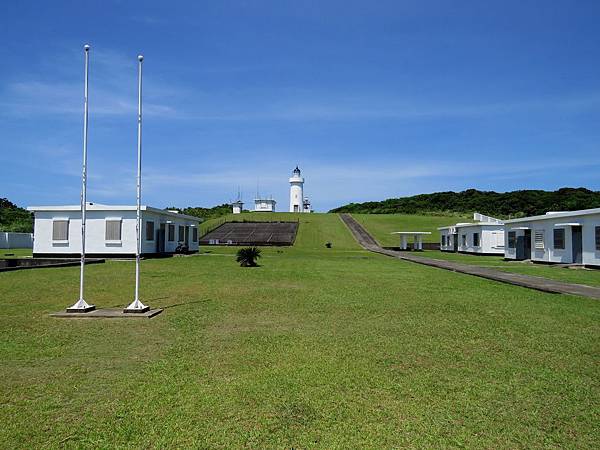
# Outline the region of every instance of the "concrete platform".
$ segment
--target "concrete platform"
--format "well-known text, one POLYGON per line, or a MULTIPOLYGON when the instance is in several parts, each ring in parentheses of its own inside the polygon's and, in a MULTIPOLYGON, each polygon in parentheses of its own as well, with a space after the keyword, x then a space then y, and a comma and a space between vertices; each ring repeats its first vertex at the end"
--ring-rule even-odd
POLYGON ((63 311, 50 314, 51 317, 68 318, 151 318, 163 312, 163 309, 160 308, 156 309, 150 309, 149 311, 142 313, 137 312, 133 313, 126 313, 121 309, 98 309, 85 313, 71 312, 63 311))

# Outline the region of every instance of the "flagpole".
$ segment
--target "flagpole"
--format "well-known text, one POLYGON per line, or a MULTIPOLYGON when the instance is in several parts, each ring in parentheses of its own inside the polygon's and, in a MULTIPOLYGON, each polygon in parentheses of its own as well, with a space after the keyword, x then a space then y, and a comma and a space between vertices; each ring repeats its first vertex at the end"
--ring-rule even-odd
POLYGON ((142 313, 150 310, 149 306, 145 306, 139 299, 140 271, 141 237, 141 169, 142 147, 142 69, 143 55, 138 55, 138 125, 137 148, 137 166, 136 189, 137 204, 136 211, 136 256, 135 279, 135 290, 134 299, 132 303, 124 309, 124 312, 142 313))
POLYGON ((69 308, 67 308, 67 312, 87 312, 95 309, 95 305, 89 305, 84 299, 84 279, 85 257, 86 221, 86 216, 87 172, 87 152, 88 130, 88 84, 89 62, 89 51, 90 47, 87 43, 84 47, 85 56, 84 75, 84 117, 83 140, 82 186, 81 195, 81 253, 79 300, 69 308))

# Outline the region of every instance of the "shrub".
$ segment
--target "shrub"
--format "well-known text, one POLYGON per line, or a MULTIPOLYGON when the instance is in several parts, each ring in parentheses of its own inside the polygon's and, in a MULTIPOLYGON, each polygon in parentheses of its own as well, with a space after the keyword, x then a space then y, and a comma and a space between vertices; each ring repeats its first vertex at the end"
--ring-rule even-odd
POLYGON ((236 261, 239 262, 241 267, 258 267, 257 259, 261 257, 261 250, 255 247, 246 247, 248 248, 243 248, 238 251, 236 261))

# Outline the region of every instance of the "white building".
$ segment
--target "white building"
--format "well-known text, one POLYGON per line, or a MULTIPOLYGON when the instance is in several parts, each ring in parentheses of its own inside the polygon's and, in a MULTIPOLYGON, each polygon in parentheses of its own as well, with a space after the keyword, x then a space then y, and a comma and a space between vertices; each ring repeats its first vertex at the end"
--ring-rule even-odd
POLYGON ((244 204, 241 200, 237 200, 237 201, 232 203, 232 213, 235 214, 241 214, 243 210, 243 206, 244 204))
POLYGON ((504 254, 504 227, 503 222, 497 219, 477 213, 474 213, 474 223, 458 223, 452 226, 443 227, 437 228, 440 232, 440 249, 444 251, 470 253, 489 255, 500 255, 504 254))
POLYGON ((305 197, 303 203, 303 211, 304 213, 308 213, 312 212, 311 204, 309 198, 307 197, 305 197))
POLYGON ((276 201, 273 199, 264 199, 259 198, 255 199, 255 206, 254 211, 257 212, 275 212, 276 205, 276 201))
POLYGON ((600 208, 566 212, 549 212, 544 215, 514 219, 505 221, 506 243, 505 258, 509 259, 520 260, 530 259, 535 262, 574 264, 582 264, 588 266, 600 266, 600 208))
POLYGON ((300 169, 297 166, 294 170, 291 178, 289 178, 290 188, 290 207, 289 212, 304 212, 304 198, 303 191, 304 179, 301 175, 300 169))
MULTIPOLYGON (((86 210, 86 255, 103 257, 133 257, 136 252, 136 206, 117 206, 88 203, 86 210)), ((78 256, 81 252, 81 212, 80 205, 74 206, 34 206, 27 208, 34 213, 34 235, 33 256, 62 256, 69 257, 78 256)), ((171 211, 145 206, 141 206, 141 254, 146 255, 154 255, 174 253, 179 244, 187 245, 189 252, 196 252, 199 248, 198 226, 201 219, 171 211)))

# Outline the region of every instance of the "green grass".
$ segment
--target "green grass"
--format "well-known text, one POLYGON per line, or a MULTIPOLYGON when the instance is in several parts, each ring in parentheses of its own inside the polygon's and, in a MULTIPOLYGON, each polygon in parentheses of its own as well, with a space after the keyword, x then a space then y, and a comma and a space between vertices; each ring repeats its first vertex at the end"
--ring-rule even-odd
POLYGON ((438 227, 452 225, 458 222, 466 222, 470 221, 469 217, 426 215, 386 214, 352 214, 352 216, 368 230, 383 247, 399 246, 400 241, 400 237, 391 233, 398 231, 428 231, 432 234, 423 236, 423 242, 439 242, 439 234, 438 227))
POLYGON ((27 257, 31 257, 32 255, 32 249, 28 248, 24 248, 24 249, 19 248, 17 249, 0 249, 0 259, 13 258, 27 257))
MULTIPOLYGON (((331 242, 334 249, 351 249, 356 250, 360 248, 337 214, 325 214, 315 213, 309 214, 287 213, 257 213, 252 212, 234 215, 230 214, 223 218, 228 221, 293 221, 300 220, 295 246, 305 249, 320 249, 324 247, 327 242, 331 242)), ((216 221, 208 224, 218 223, 216 221)))
POLYGON ((525 261, 505 261, 503 256, 481 256, 457 253, 452 253, 430 250, 422 252, 422 256, 453 261, 487 267, 496 268, 503 271, 535 276, 562 281, 593 286, 600 286, 600 270, 595 269, 571 268, 567 268, 554 265, 547 265, 525 261))
MULTIPOLYGON (((78 268, 45 269, 0 273, 0 374, 1 380, 0 439, 4 448, 191 448, 381 448, 404 447, 435 448, 596 448, 600 437, 600 302, 578 297, 548 294, 401 261, 358 249, 336 215, 306 215, 295 248, 264 248, 259 268, 242 269, 234 261, 235 248, 211 248, 197 256, 142 261, 142 299, 152 306, 167 308, 153 320, 81 320, 49 318, 48 313, 60 310, 77 299, 78 268), (334 248, 329 251, 320 244, 333 236, 334 248)), ((87 299, 100 307, 122 307, 132 299, 133 263, 116 261, 87 267, 87 299)))

